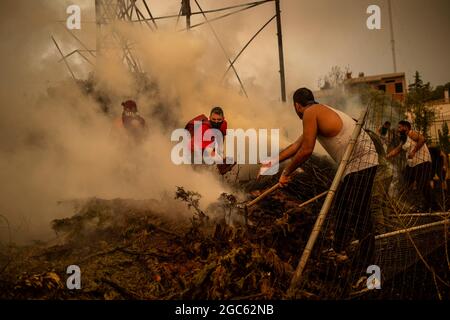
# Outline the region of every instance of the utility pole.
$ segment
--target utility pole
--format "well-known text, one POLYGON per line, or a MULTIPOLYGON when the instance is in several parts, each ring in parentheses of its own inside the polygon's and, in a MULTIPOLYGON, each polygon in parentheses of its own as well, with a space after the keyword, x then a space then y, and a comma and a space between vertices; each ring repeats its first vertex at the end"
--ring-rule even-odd
POLYGON ((391 43, 392 53, 393 63, 394 73, 398 72, 397 71, 396 54, 395 48, 394 29, 393 24, 392 11, 391 0, 388 0, 389 15, 390 23, 390 27, 391 43))
POLYGON ((186 16, 186 29, 189 30, 190 30, 191 26, 191 11, 190 0, 182 0, 182 4, 181 13, 183 16, 186 16))
POLYGON ((281 98, 283 102, 286 102, 286 88, 285 79, 284 58, 283 47, 282 34, 281 19, 280 0, 275 0, 276 17, 277 25, 278 48, 279 54, 279 66, 281 89, 281 98))

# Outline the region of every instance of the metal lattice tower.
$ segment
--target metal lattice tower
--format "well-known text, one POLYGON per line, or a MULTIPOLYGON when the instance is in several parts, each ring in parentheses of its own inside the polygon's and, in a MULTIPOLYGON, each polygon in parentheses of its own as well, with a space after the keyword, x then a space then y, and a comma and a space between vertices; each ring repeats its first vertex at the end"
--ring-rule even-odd
POLYGON ((75 40, 81 45, 82 49, 78 49, 66 54, 52 35, 52 39, 55 45, 72 77, 76 80, 76 76, 70 66, 68 58, 76 53, 84 60, 94 67, 95 63, 90 58, 101 58, 107 52, 119 53, 121 60, 128 65, 131 72, 142 74, 142 69, 139 61, 133 53, 132 44, 130 40, 120 35, 116 28, 116 22, 121 21, 133 24, 138 24, 153 31, 158 29, 157 21, 176 19, 176 31, 189 31, 204 25, 208 27, 225 56, 228 66, 222 78, 223 81, 228 72, 232 72, 239 83, 242 93, 247 96, 246 90, 237 70, 236 65, 237 60, 257 37, 272 21, 276 22, 278 45, 279 67, 281 94, 281 101, 286 102, 286 92, 282 34, 280 0, 256 0, 219 8, 203 10, 199 0, 180 0, 180 9, 178 14, 172 14, 164 16, 153 16, 149 6, 149 0, 95 0, 96 23, 97 29, 95 50, 88 48, 74 33, 66 29, 75 40), (245 44, 240 51, 233 55, 229 54, 214 27, 212 22, 267 4, 274 4, 274 15, 263 24, 245 44), (183 29, 178 29, 178 22, 181 17, 185 17, 186 25, 183 29), (198 21, 193 24, 191 19, 196 16, 201 17, 202 21, 198 21), (209 14, 216 14, 220 14, 212 17, 209 14))
POLYGON ((143 21, 153 30, 156 26, 155 22, 153 27, 146 19, 152 19, 153 17, 145 0, 95 0, 97 32, 97 42, 96 46, 97 56, 100 57, 105 50, 115 49, 120 48, 122 52, 122 58, 133 72, 141 73, 142 71, 138 59, 133 56, 130 42, 126 39, 118 34, 114 29, 114 25, 117 21, 121 20, 129 22, 136 18, 139 20, 144 19, 143 21), (145 7, 147 12, 148 17, 146 17, 139 7, 145 7))

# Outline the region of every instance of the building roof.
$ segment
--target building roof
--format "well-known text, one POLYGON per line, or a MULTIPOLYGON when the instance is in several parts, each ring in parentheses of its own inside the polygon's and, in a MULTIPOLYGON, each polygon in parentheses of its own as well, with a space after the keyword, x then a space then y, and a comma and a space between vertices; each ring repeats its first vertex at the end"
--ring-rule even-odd
POLYGON ((389 79, 396 78, 405 77, 405 73, 387 73, 389 74, 385 74, 377 75, 360 77, 347 79, 344 81, 347 83, 355 84, 356 83, 365 83, 376 82, 389 79))

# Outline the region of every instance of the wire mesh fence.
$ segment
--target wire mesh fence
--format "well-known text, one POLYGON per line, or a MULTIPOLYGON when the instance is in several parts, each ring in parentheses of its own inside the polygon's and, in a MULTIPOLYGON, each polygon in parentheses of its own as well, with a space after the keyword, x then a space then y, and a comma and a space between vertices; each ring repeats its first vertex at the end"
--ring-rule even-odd
POLYGON ((343 158, 340 165, 345 167, 341 178, 338 171, 334 181, 339 181, 339 185, 335 191, 332 186, 328 195, 334 198, 329 210, 323 207, 318 219, 322 221, 317 231, 317 221, 309 242, 313 242, 312 246, 304 250, 291 286, 296 297, 316 297, 322 299, 342 299, 367 297, 393 299, 406 299, 419 297, 449 299, 450 268, 448 249, 449 214, 446 210, 447 193, 443 161, 435 164, 423 134, 414 130, 414 124, 404 121, 405 113, 401 106, 372 101, 367 106, 363 116, 356 124, 362 127, 354 142, 354 147, 349 158, 343 158), (312 241, 315 231, 318 235, 316 241, 312 241), (307 262, 302 261, 306 255, 307 262))

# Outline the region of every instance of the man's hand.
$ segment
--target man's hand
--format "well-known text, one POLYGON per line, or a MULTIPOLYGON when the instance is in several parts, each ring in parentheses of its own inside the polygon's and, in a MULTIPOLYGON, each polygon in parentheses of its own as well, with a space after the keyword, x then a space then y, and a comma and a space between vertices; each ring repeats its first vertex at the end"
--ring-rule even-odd
POLYGON ((416 152, 412 151, 408 154, 408 159, 413 159, 414 155, 415 157, 416 152))
POLYGON ((280 176, 279 181, 280 187, 284 187, 291 182, 292 178, 291 175, 285 175, 284 173, 280 176))
POLYGON ((398 146, 393 149, 387 154, 386 159, 391 159, 396 156, 401 152, 402 145, 400 145, 398 146))

